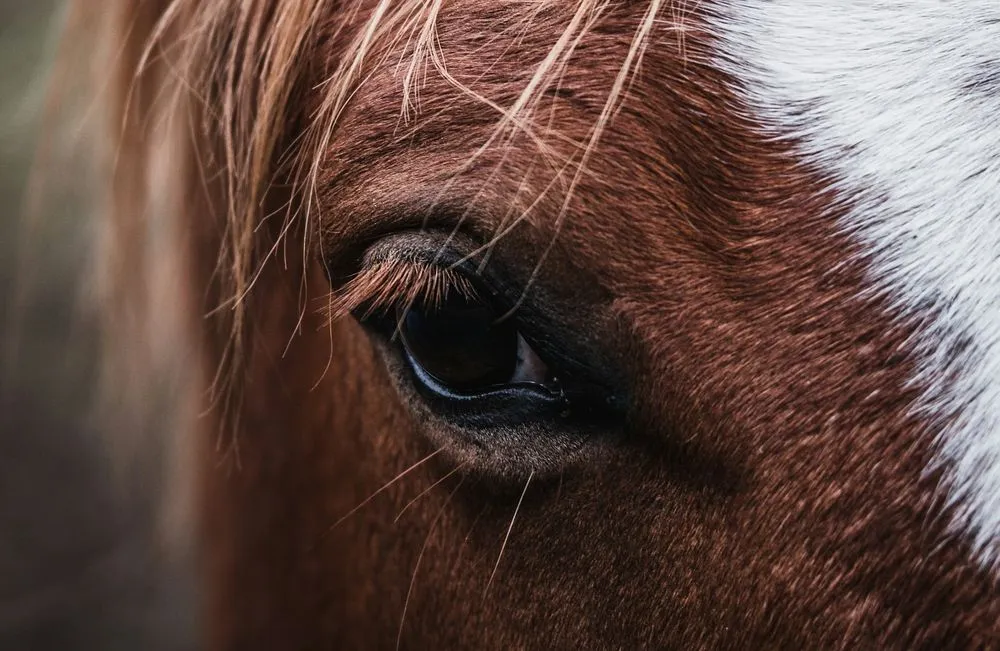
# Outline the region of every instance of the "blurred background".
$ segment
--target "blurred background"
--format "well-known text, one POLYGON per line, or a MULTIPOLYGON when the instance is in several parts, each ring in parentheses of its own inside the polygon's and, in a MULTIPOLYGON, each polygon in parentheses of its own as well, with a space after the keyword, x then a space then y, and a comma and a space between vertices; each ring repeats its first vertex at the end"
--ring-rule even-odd
POLYGON ((86 283, 95 230, 86 195, 86 170, 62 166, 51 174, 59 194, 46 194, 39 215, 28 217, 28 184, 46 94, 46 73, 57 45, 61 14, 55 0, 0 0, 0 343, 0 568, 0 650, 192 649, 192 587, 158 541, 156 522, 157 490, 154 472, 146 485, 125 480, 114 464, 96 415, 97 339, 86 283))

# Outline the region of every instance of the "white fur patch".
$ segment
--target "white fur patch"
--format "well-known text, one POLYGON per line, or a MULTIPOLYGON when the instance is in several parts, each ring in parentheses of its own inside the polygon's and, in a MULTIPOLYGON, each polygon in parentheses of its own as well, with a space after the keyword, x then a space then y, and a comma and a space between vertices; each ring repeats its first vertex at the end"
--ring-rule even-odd
POLYGON ((959 517, 953 525, 973 543, 982 565, 1000 568, 1000 0, 717 0, 712 20, 723 42, 719 45, 720 64, 745 86, 746 98, 757 119, 777 136, 797 138, 804 159, 834 179, 837 190, 853 205, 842 227, 870 250, 876 284, 907 314, 928 319, 918 343, 923 360, 919 383, 930 388, 920 409, 950 424, 940 435, 938 455, 947 468, 949 501, 958 507, 959 517))

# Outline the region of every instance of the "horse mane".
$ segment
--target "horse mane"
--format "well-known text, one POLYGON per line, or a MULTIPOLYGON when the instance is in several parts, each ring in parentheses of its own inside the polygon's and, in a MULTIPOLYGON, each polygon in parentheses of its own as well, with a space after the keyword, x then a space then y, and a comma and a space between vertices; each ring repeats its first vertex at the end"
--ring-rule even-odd
MULTIPOLYGON (((610 0, 515 1, 504 7, 524 35, 548 12, 565 12, 567 16, 548 53, 535 66, 513 104, 499 105, 448 73, 436 27, 444 0, 347 0, 334 8, 323 0, 242 0, 115 0, 105 3, 71 0, 66 51, 56 83, 76 72, 80 53, 89 49, 95 103, 106 120, 96 129, 100 167, 106 188, 100 270, 108 373, 106 381, 116 404, 138 404, 138 411, 163 413, 161 396, 166 384, 178 430, 194 431, 206 384, 228 432, 236 432, 239 398, 236 384, 247 362, 248 299, 262 268, 286 246, 289 232, 303 233, 302 260, 314 255, 322 166, 338 123, 371 69, 390 64, 389 53, 403 47, 393 72, 400 80, 400 120, 408 124, 419 117, 421 88, 429 67, 459 91, 489 107, 498 116, 491 137, 455 172, 456 176, 486 151, 511 147, 515 134, 524 134, 548 154, 544 116, 537 115, 546 90, 557 88, 578 47, 616 4, 610 0), (198 240, 211 240, 212 288, 186 287, 198 240), (208 323, 221 346, 215 368, 200 368, 198 337, 190 334, 208 323), (261 214, 266 195, 282 183, 294 198, 276 215, 261 214), (186 212, 212 218, 195 236, 179 220, 186 212), (328 65, 315 63, 330 42, 337 42, 337 61, 328 65), (282 222, 270 239, 261 225, 279 216, 282 222), (316 106, 304 119, 298 113, 305 106, 316 106)), ((555 229, 562 224, 573 189, 638 70, 649 38, 665 10, 666 0, 649 0, 589 135, 559 162, 564 191, 555 229)), ((192 485, 189 443, 169 441, 172 483, 192 485)), ((673 29, 683 32, 684 10, 671 4, 673 29)), ((115 440, 113 445, 138 450, 147 442, 115 440)), ((360 300, 349 291, 339 307, 360 300)), ((167 495, 168 503, 188 501, 167 495)))

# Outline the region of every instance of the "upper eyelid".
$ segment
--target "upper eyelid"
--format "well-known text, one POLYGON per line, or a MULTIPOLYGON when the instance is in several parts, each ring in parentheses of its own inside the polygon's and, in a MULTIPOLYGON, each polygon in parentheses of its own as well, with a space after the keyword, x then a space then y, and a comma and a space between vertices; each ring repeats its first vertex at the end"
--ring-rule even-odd
POLYGON ((333 319, 362 309, 362 316, 368 316, 374 313, 391 309, 400 305, 409 305, 419 300, 426 303, 440 304, 450 292, 457 292, 468 299, 478 295, 472 280, 453 268, 398 256, 390 256, 366 265, 360 272, 338 291, 334 291, 332 299, 328 305, 333 319))
POLYGON ((466 234, 453 229, 438 231, 406 230, 386 235, 373 243, 359 256, 355 275, 342 275, 339 289, 335 277, 330 277, 334 288, 324 308, 332 320, 351 314, 363 320, 379 312, 385 312, 402 305, 411 305, 417 300, 436 302, 443 297, 442 289, 457 290, 467 297, 474 297, 489 302, 507 317, 521 321, 521 317, 536 312, 530 301, 519 304, 515 314, 509 309, 522 294, 517 284, 508 281, 505 266, 495 256, 490 259, 489 268, 483 268, 482 261, 470 257, 466 252, 481 248, 480 242, 466 234))

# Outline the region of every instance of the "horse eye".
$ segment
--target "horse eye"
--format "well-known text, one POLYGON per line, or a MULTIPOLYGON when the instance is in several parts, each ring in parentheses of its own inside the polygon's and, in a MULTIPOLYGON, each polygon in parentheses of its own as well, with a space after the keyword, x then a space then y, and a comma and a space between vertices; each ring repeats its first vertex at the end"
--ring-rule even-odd
POLYGON ((478 299, 463 297, 454 292, 439 306, 413 305, 406 309, 399 308, 397 321, 401 341, 411 364, 445 389, 458 394, 473 394, 492 387, 520 383, 545 384, 549 379, 549 369, 518 331, 512 319, 499 320, 499 314, 492 307, 478 299))

